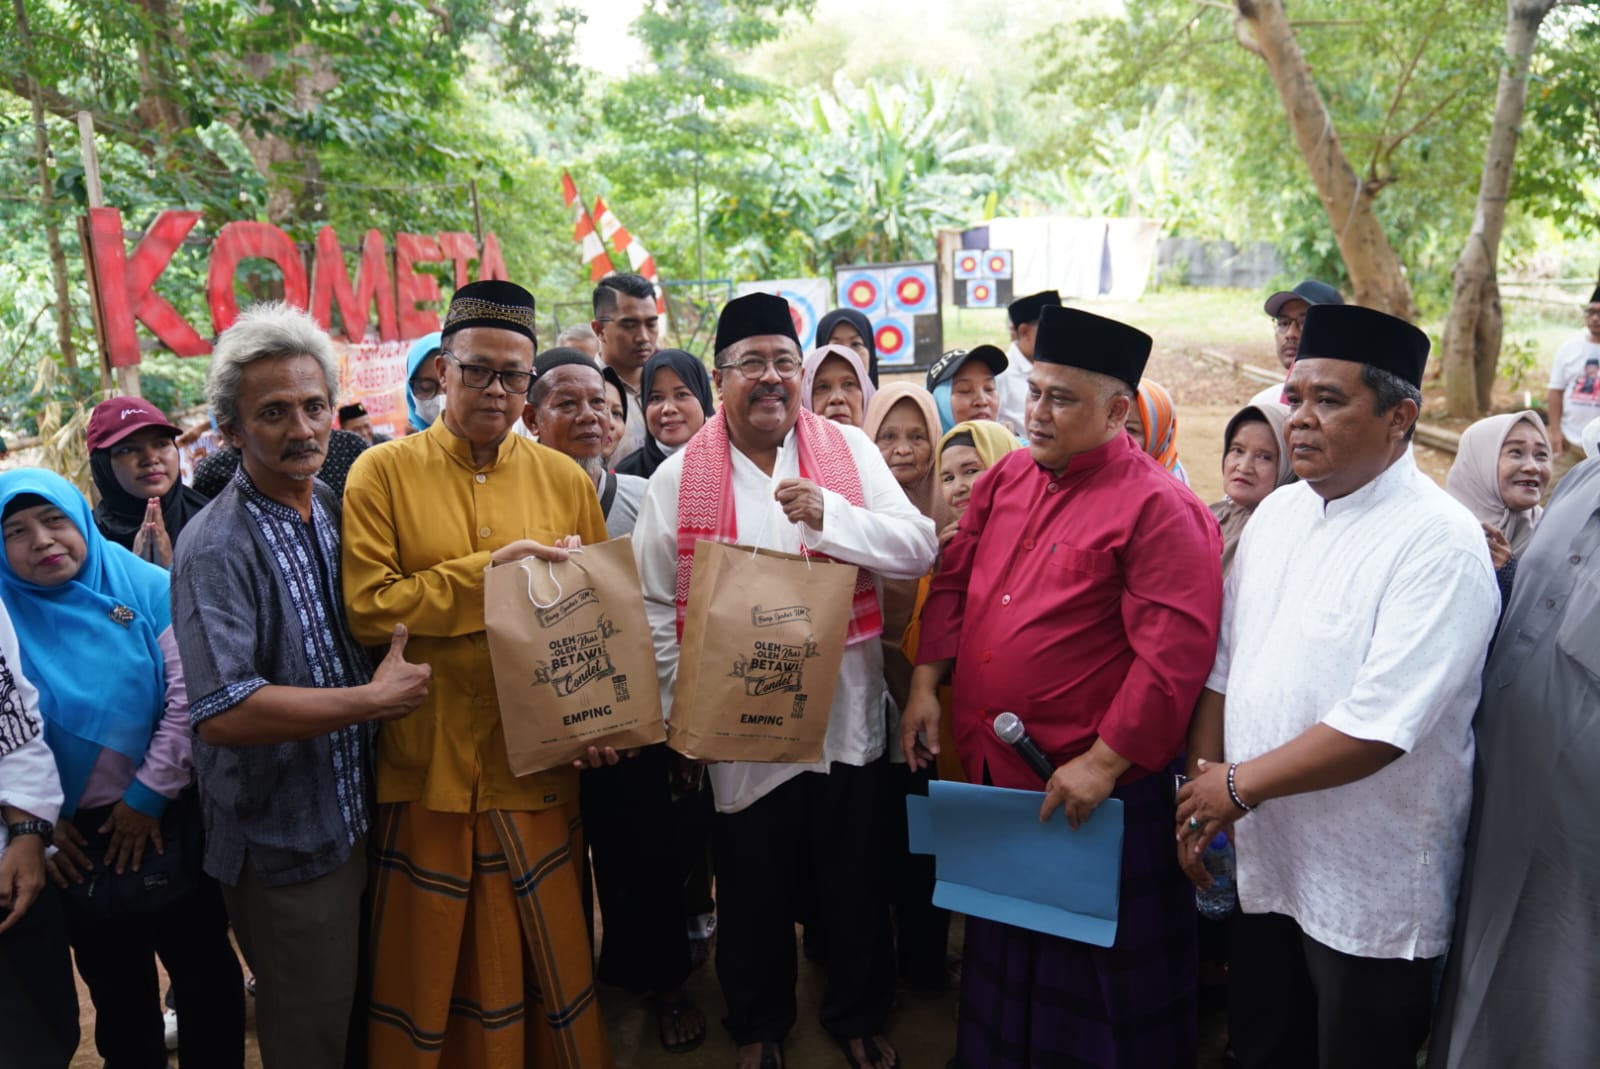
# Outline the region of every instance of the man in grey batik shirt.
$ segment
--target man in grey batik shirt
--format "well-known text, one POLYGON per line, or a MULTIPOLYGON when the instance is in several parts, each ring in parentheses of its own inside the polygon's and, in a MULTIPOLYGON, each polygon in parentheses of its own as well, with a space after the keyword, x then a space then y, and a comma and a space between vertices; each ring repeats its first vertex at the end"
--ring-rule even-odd
POLYGON ((222 883, 229 916, 257 979, 257 1030, 265 1069, 342 1069, 356 987, 371 789, 371 743, 374 721, 407 714, 421 703, 431 670, 404 662, 405 631, 397 628, 389 653, 377 670, 346 630, 340 582, 339 502, 331 490, 315 478, 326 454, 337 376, 327 337, 309 316, 283 305, 265 305, 247 312, 218 339, 206 389, 220 428, 241 458, 233 478, 180 536, 173 560, 173 623, 190 692, 194 750, 207 832, 205 870, 222 883))

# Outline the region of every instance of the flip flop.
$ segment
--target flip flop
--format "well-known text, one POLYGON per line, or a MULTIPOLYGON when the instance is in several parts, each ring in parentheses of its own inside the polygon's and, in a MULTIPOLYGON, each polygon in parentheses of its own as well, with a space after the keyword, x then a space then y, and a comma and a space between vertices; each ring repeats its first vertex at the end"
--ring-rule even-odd
MULTIPOLYGON (((700 1010, 686 994, 670 1000, 663 998, 657 999, 654 1006, 658 1025, 658 1037, 664 1050, 673 1054, 687 1053, 699 1048, 706 1038, 707 1026, 702 1012, 702 1026, 698 1035, 671 1043, 668 1038, 670 1031, 682 1036, 682 1022, 690 1014, 700 1010)), ((764 1049, 762 1066, 766 1069, 766 1053, 764 1049)))

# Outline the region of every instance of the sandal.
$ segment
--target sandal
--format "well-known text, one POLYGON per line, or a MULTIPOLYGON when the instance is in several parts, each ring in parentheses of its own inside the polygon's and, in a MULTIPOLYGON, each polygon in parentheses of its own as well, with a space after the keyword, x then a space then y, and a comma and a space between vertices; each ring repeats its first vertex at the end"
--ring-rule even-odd
MULTIPOLYGON (((706 1038, 707 1028, 703 1013, 687 994, 680 993, 676 998, 657 997, 654 1008, 657 1018, 659 1039, 664 1050, 673 1054, 687 1053, 699 1048, 706 1038), (694 1014, 701 1014, 701 1026, 698 1034, 688 1038, 683 1037, 685 1019, 694 1014), (680 1037, 674 1042, 668 1038, 674 1034, 680 1037)), ((763 1069, 766 1069, 765 1050, 763 1056, 763 1069)))
MULTIPOLYGON (((851 1069, 870 1069, 874 1066, 882 1065, 884 1058, 883 1053, 874 1041, 873 1036, 863 1036, 858 1038, 862 1046, 862 1052, 866 1059, 865 1063, 858 1061, 851 1051, 851 1038, 834 1038, 851 1069)), ((893 1069, 900 1069, 901 1065, 897 1055, 893 1069)), ((891 1047, 890 1053, 898 1055, 891 1047)))

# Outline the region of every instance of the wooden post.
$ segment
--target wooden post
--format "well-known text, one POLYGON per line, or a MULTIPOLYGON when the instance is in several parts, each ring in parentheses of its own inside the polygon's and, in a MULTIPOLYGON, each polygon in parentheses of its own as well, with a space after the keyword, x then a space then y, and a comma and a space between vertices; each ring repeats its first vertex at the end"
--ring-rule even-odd
POLYGON ((475 178, 470 180, 469 185, 475 223, 475 234, 480 250, 483 244, 484 234, 477 182, 475 178))
MULTIPOLYGON (((88 111, 78 111, 77 118, 80 133, 81 155, 85 176, 89 206, 93 208, 104 207, 104 197, 95 142, 93 117, 88 111)), ((121 396, 142 397, 138 366, 110 367, 110 350, 105 341, 104 329, 100 329, 99 302, 95 300, 97 335, 101 340, 102 383, 108 388, 114 388, 121 396)), ((93 266, 90 262, 91 290, 97 289, 100 280, 93 278, 93 266)))

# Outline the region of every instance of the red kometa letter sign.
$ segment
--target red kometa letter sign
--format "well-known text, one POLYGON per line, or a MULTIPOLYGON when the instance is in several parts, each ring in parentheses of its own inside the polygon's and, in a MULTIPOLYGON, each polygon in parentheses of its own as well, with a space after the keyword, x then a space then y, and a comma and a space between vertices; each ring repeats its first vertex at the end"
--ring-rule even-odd
MULTIPOLYGON (((275 263, 283 273, 285 302, 307 309, 324 329, 331 332, 332 306, 337 301, 346 339, 355 344, 365 338, 371 306, 376 302, 378 335, 386 341, 417 337, 439 329, 437 313, 418 304, 439 300, 437 280, 414 271, 416 263, 453 261, 455 286, 467 283, 470 259, 479 259, 479 279, 508 279, 503 256, 495 235, 486 233, 480 255, 471 235, 452 231, 433 236, 397 234, 395 276, 391 286, 385 240, 375 229, 365 235, 354 287, 334 230, 324 226, 315 239, 315 269, 308 282, 304 257, 289 235, 275 225, 240 220, 223 226, 212 249, 207 288, 214 332, 221 334, 239 315, 233 282, 241 260, 263 257, 275 263)), ((207 355, 212 348, 153 286, 201 215, 197 212, 170 210, 159 214, 130 256, 125 252, 120 211, 114 208, 90 208, 84 229, 93 287, 111 365, 132 366, 141 362, 135 323, 142 322, 168 349, 181 356, 207 355)))

